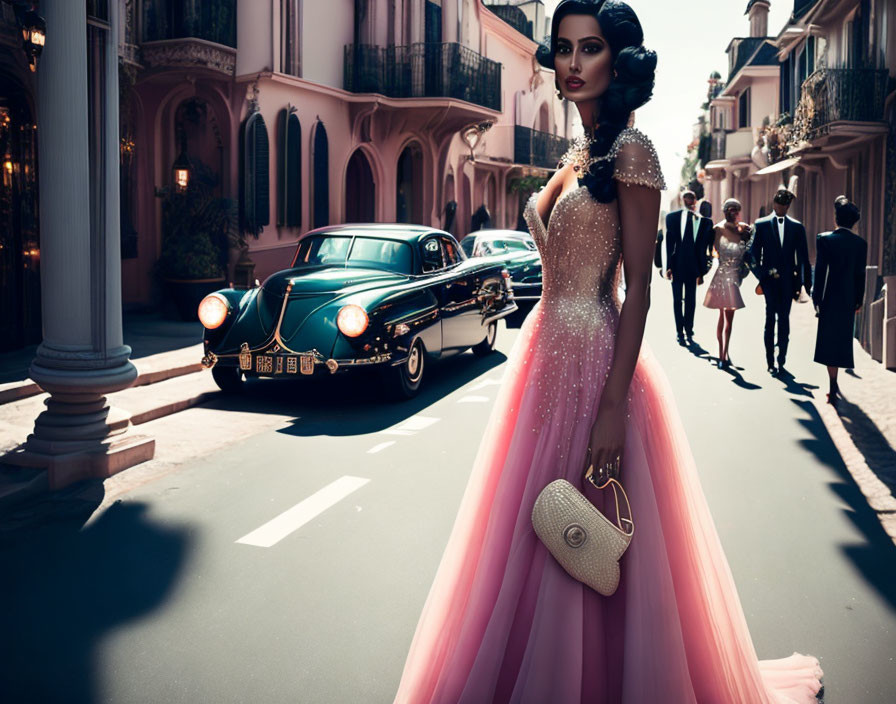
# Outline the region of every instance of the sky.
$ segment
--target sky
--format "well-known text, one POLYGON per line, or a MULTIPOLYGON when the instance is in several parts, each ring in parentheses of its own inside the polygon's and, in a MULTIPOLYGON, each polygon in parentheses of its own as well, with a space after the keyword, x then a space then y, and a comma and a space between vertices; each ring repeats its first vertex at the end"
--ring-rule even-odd
MULTIPOLYGON (((709 74, 715 70, 726 80, 728 71, 726 49, 733 36, 749 36, 749 23, 745 11, 749 0, 626 0, 637 12, 644 30, 645 46, 658 52, 656 84, 652 100, 636 113, 636 126, 652 140, 659 154, 667 185, 671 189, 677 188, 687 145, 692 139, 693 126, 705 101, 709 74)), ((772 0, 769 21, 769 35, 776 36, 786 24, 793 7, 793 0, 772 0)), ((546 15, 551 16, 559 0, 544 0, 546 15)))

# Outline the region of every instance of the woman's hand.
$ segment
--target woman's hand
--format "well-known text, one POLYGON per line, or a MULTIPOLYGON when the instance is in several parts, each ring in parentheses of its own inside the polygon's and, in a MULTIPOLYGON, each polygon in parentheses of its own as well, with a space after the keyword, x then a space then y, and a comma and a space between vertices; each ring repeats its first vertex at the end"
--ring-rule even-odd
POLYGON ((590 434, 590 456, 594 471, 594 479, 598 484, 602 484, 609 478, 619 478, 622 464, 625 435, 625 410, 601 406, 590 434))

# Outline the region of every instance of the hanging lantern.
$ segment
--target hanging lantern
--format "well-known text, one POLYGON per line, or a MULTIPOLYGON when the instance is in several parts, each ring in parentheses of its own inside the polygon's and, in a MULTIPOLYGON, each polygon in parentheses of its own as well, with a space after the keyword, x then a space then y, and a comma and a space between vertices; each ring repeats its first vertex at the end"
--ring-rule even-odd
POLYGON ((22 29, 23 41, 23 49, 28 59, 31 72, 36 70, 37 60, 41 53, 45 44, 46 36, 46 21, 33 10, 26 10, 17 12, 22 29))
POLYGON ((190 174, 190 163, 185 150, 185 145, 182 144, 180 154, 175 161, 173 165, 174 184, 177 192, 182 193, 186 191, 189 184, 190 174))

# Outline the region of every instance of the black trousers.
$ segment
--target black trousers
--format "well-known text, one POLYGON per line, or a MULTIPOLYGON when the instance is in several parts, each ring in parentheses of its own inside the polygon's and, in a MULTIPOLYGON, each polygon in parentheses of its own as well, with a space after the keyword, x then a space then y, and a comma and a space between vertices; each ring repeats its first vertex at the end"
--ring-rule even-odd
POLYGON ((768 367, 774 366, 775 328, 777 324, 777 338, 778 352, 777 359, 779 366, 783 366, 786 360, 789 339, 790 325, 789 318, 793 299, 789 292, 778 282, 768 281, 762 284, 766 307, 766 318, 764 340, 768 367))
POLYGON ((692 337, 696 302, 696 290, 697 286, 696 275, 677 276, 673 274, 672 287, 674 314, 676 329, 679 335, 686 333, 692 337))

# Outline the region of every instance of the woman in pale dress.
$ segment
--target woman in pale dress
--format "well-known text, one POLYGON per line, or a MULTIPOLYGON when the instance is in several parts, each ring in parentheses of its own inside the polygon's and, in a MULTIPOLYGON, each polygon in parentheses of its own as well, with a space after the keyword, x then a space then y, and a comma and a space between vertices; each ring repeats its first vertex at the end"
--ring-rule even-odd
POLYGON ((752 230, 750 225, 741 221, 742 206, 736 199, 730 198, 723 205, 724 220, 714 226, 714 251, 718 257, 718 267, 707 290, 703 306, 719 310, 719 317, 717 327, 717 338, 719 347, 718 368, 723 369, 730 367, 730 358, 728 353, 735 311, 746 306, 739 290, 746 271, 745 262, 748 243, 752 230))
MULTIPOLYGON (((577 107, 587 134, 576 142, 546 186, 527 201, 523 213, 543 259, 543 294, 517 335, 449 540, 416 628, 395 701, 425 704, 811 704, 820 688, 818 660, 798 653, 774 661, 758 659, 668 383, 656 358, 642 345, 663 179, 657 155, 647 136, 627 126, 631 112, 647 102, 652 91, 657 56, 643 46, 643 32, 635 13, 625 2, 562 0, 553 14, 550 47, 539 49, 538 62, 555 71, 559 91, 577 107), (531 518, 537 495, 559 477, 584 489, 586 465, 605 477, 623 476, 637 530, 621 562, 621 578, 617 592, 606 598, 568 575, 535 534, 531 518), (618 295, 624 272, 625 300, 618 295)), ((594 506, 608 514, 613 498, 585 488, 594 506)))

